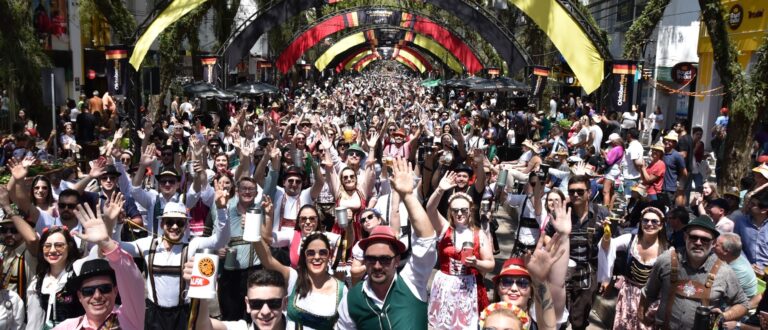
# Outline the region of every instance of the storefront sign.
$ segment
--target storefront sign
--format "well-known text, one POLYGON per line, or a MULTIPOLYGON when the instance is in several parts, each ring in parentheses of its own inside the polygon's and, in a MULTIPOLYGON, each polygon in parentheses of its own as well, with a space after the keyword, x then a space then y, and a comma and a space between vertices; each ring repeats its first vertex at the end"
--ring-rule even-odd
POLYGON ((671 77, 674 82, 685 85, 691 82, 696 77, 697 73, 697 69, 694 63, 683 62, 675 65, 671 70, 671 77))

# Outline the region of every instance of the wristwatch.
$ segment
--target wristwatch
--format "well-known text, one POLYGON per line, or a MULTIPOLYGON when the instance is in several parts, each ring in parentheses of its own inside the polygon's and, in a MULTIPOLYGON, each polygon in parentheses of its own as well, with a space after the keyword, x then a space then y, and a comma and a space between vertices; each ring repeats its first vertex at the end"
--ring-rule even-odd
POLYGON ((740 330, 741 328, 740 329, 741 325, 741 322, 739 321, 737 321, 734 329, 736 330, 740 330))

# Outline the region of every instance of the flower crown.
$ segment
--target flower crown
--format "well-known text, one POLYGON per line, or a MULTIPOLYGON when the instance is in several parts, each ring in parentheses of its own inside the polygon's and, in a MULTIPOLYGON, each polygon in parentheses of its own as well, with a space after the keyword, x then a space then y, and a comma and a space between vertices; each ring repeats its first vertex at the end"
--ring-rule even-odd
POLYGON ((473 205, 473 201, 471 196, 466 193, 462 192, 455 192, 449 197, 448 202, 449 204, 454 200, 458 198, 462 198, 466 200, 471 204, 469 205, 473 205))
POLYGON ((499 302, 488 305, 481 313, 479 318, 479 322, 481 329, 484 325, 485 319, 491 314, 497 310, 506 309, 511 311, 521 322, 523 324, 522 329, 527 330, 530 328, 530 320, 527 313, 519 307, 508 302, 499 302))

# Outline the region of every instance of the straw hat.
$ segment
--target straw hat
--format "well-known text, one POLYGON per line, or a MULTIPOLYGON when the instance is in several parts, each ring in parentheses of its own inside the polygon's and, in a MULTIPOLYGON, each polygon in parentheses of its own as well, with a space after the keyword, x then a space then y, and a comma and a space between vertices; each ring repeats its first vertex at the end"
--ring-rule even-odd
POLYGON ((665 151, 664 144, 660 141, 651 146, 650 150, 657 150, 662 152, 663 154, 665 151))
POLYGON ((539 153, 539 148, 530 140, 526 139, 522 144, 523 146, 527 147, 533 151, 535 153, 539 153))
POLYGON ((675 131, 671 131, 662 139, 667 140, 678 142, 678 135, 675 131))

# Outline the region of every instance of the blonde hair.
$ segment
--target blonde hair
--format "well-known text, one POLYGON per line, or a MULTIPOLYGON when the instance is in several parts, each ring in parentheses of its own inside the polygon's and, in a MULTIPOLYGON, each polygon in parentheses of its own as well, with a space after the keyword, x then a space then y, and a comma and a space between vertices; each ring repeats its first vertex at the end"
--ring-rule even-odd
MULTIPOLYGON (((474 212, 475 206, 471 196, 466 193, 460 192, 456 192, 449 197, 448 202, 449 208, 453 201, 457 199, 462 199, 466 200, 469 204, 468 217, 469 221, 468 222, 468 227, 472 229, 478 229, 479 227, 477 223, 477 219, 474 219, 474 212)), ((450 225, 455 228, 453 216, 452 212, 448 209, 449 221, 450 225)))

